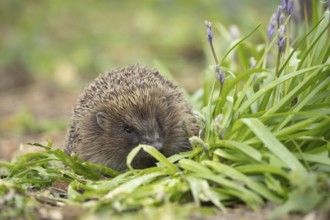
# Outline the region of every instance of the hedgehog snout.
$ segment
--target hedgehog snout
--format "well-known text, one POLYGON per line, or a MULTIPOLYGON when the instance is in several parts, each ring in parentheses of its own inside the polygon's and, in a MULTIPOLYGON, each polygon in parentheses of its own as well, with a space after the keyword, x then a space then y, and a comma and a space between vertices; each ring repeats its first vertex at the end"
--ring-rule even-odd
POLYGON ((160 138, 158 134, 157 135, 149 136, 143 136, 141 139, 140 144, 145 144, 150 145, 154 147, 158 150, 162 150, 163 146, 163 145, 160 138))
POLYGON ((158 142, 153 143, 149 144, 154 147, 159 151, 162 150, 163 146, 162 143, 158 142))

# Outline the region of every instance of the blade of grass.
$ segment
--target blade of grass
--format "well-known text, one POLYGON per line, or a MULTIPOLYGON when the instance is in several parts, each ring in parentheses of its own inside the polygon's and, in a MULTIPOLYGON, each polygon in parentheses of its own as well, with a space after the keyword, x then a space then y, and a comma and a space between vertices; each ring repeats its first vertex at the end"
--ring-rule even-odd
POLYGON ((247 156, 256 161, 261 162, 261 158, 262 156, 260 152, 249 145, 245 143, 241 142, 232 141, 228 140, 220 140, 218 141, 217 141, 215 146, 219 147, 222 146, 233 148, 234 148, 242 152, 247 156))
POLYGON ((126 194, 130 193, 143 184, 144 184, 153 180, 158 177, 167 175, 163 172, 155 172, 141 176, 139 176, 120 185, 105 195, 102 199, 107 199, 112 200, 116 198, 116 196, 120 195, 121 194, 126 194))
POLYGON ((304 74, 310 71, 317 70, 315 69, 320 69, 326 66, 327 65, 316 65, 318 66, 313 66, 308 68, 302 69, 298 71, 285 75, 275 80, 269 84, 262 88, 256 93, 255 92, 254 96, 249 99, 240 106, 237 110, 236 114, 240 113, 241 114, 254 102, 268 91, 287 80, 297 76, 300 75, 304 74))
POLYGON ((224 164, 212 161, 203 161, 202 163, 206 165, 214 170, 220 174, 224 174, 230 178, 239 181, 243 182, 246 186, 270 201, 277 203, 280 203, 284 200, 280 198, 267 189, 265 186, 251 179, 245 175, 241 173, 235 169, 224 164))
POLYGON ((306 170, 303 166, 291 152, 279 141, 278 141, 265 125, 255 118, 248 118, 250 119, 244 118, 246 119, 241 119, 242 122, 248 126, 265 145, 265 146, 289 167, 291 170, 300 172, 307 175, 307 171, 306 170))
POLYGON ((258 195, 251 191, 246 189, 243 187, 232 181, 226 179, 219 175, 216 175, 210 170, 206 167, 194 161, 186 159, 184 159, 179 161, 180 166, 184 169, 191 172, 190 176, 191 175, 192 175, 197 178, 201 178, 206 179, 219 184, 224 187, 227 188, 227 187, 238 191, 240 192, 240 197, 238 198, 245 202, 251 207, 255 209, 263 204, 263 200, 258 195))
MULTIPOLYGON (((297 105, 296 104, 292 110, 293 111, 297 112, 301 110, 315 95, 323 89, 327 88, 329 84, 330 80, 330 77, 327 77, 321 82, 317 85, 308 93, 306 97, 304 97, 297 105)), ((281 129, 291 120, 293 116, 292 115, 288 115, 276 128, 275 131, 277 131, 281 129)), ((326 72, 325 74, 327 74, 326 72)))
POLYGON ((244 165, 236 167, 234 168, 241 172, 245 174, 262 174, 267 173, 279 175, 287 180, 289 180, 289 175, 280 168, 267 164, 247 164, 249 165, 244 165))

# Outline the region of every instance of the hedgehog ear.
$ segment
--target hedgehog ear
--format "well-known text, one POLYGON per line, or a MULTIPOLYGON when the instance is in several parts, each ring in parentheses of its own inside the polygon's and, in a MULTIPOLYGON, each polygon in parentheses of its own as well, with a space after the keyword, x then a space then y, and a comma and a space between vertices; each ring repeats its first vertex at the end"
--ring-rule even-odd
POLYGON ((168 98, 166 96, 162 96, 161 99, 162 103, 167 103, 168 102, 168 98))
POLYGON ((101 129, 105 130, 105 124, 106 114, 103 112, 97 112, 96 114, 96 118, 97 122, 101 129))

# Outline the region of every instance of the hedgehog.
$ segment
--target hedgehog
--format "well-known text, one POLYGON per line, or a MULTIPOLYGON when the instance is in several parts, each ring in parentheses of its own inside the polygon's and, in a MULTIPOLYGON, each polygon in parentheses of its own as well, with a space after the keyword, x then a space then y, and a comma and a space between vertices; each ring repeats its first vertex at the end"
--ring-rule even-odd
MULTIPOLYGON (((98 77, 91 83, 87 87, 74 107, 71 121, 66 140, 65 152, 70 155, 74 153, 83 160, 106 166, 119 171, 127 171, 126 158, 133 148, 141 144, 146 144, 154 147, 166 157, 182 152, 191 150, 188 136, 197 135, 199 130, 191 106, 185 99, 180 87, 165 78, 155 69, 139 65, 132 65, 114 69, 98 77)), ((155 159, 141 149, 132 162, 132 166, 136 169, 148 168, 155 165, 155 159)))

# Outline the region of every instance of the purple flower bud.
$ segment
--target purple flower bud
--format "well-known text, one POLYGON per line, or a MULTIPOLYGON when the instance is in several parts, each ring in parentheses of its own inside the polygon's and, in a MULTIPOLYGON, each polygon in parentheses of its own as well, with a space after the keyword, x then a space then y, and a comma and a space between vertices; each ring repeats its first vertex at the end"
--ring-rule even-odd
POLYGON ((225 81, 226 76, 224 72, 221 72, 220 77, 220 83, 223 85, 225 81))
POLYGON ((216 77, 220 82, 222 86, 224 84, 226 76, 224 72, 221 71, 219 65, 216 65, 215 69, 216 77))
POLYGON ((288 14, 292 15, 294 12, 295 11, 294 2, 293 0, 289 0, 287 6, 287 8, 288 14))
POLYGON ((279 27, 280 24, 280 18, 283 11, 282 8, 281 4, 279 7, 278 5, 278 7, 275 14, 276 20, 279 27))
POLYGON ((282 52, 284 51, 284 49, 286 41, 286 29, 284 25, 281 25, 279 29, 278 30, 278 37, 277 44, 279 48, 279 51, 282 52))
POLYGON ((284 13, 285 12, 287 11, 287 4, 288 0, 282 0, 281 6, 284 13))
POLYGON ((287 14, 292 15, 294 11, 294 1, 292 0, 282 0, 282 4, 281 5, 283 12, 287 14))
POLYGON ((212 29, 212 23, 209 21, 205 20, 206 30, 208 40, 211 45, 213 39, 214 33, 212 29))
POLYGON ((283 39, 279 39, 278 42, 279 51, 282 52, 284 51, 285 43, 285 41, 286 43, 285 38, 281 38, 283 39))
POLYGON ((274 13, 271 18, 270 21, 268 28, 267 27, 268 40, 271 40, 273 38, 275 30, 276 24, 276 14, 274 13))

